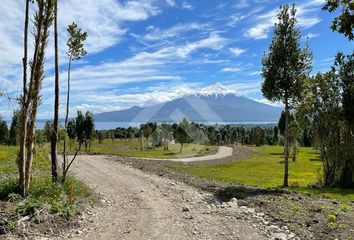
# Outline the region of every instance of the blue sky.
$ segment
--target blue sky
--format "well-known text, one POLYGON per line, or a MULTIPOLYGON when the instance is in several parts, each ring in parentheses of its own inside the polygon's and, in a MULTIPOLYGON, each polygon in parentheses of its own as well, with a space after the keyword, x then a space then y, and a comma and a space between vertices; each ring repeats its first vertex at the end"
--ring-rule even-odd
MULTIPOLYGON (((66 55, 67 25, 74 20, 83 30, 88 32, 88 40, 86 44, 88 55, 73 65, 72 78, 72 98, 71 107, 73 115, 77 109, 100 112, 124 109, 135 105, 142 106, 170 100, 212 84, 218 82, 244 96, 266 102, 263 98, 260 89, 262 79, 260 75, 262 54, 266 52, 271 41, 272 31, 280 4, 295 3, 298 9, 299 26, 302 32, 304 45, 307 35, 314 56, 313 63, 313 73, 320 71, 327 71, 333 62, 335 54, 340 50, 348 53, 354 49, 353 43, 349 42, 344 36, 332 31, 329 27, 335 14, 322 11, 324 0, 288 1, 264 0, 218 1, 214 0, 135 0, 130 1, 114 0, 88 0, 83 3, 77 0, 62 0, 59 4, 59 11, 61 91, 61 116, 64 109, 66 89, 66 71, 68 59, 66 55)), ((2 0, 0 11, 0 89, 5 90, 9 96, 16 97, 21 89, 21 76, 22 40, 24 5, 23 1, 2 0)), ((52 41, 50 41, 47 55, 46 74, 42 91, 43 101, 39 114, 40 118, 52 118, 53 98, 53 58, 52 41)), ((0 113, 3 117, 9 117, 16 103, 9 104, 2 98, 0 113)))

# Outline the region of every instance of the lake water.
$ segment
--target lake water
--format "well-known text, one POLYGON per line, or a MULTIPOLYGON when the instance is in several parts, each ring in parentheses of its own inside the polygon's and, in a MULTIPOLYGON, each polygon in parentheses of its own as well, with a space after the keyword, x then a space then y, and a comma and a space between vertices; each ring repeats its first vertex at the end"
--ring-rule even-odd
MULTIPOLYGON (((95 128, 98 130, 105 130, 114 129, 119 127, 123 128, 134 127, 138 127, 143 123, 139 122, 95 122, 95 128)), ((214 122, 204 122, 200 124, 211 125, 217 125, 215 124, 222 125, 273 125, 276 123, 272 122, 218 122, 220 123, 214 122)), ((37 124, 37 128, 39 129, 43 129, 46 122, 42 121, 38 121, 37 124)), ((8 126, 10 126, 11 122, 7 122, 8 126)))
MULTIPOLYGON (((95 122, 95 128, 98 130, 103 130, 114 129, 119 127, 123 128, 134 127, 141 127, 139 126, 143 123, 139 122, 95 122)), ((201 124, 210 125, 216 125, 214 124, 223 125, 228 125, 226 124, 233 125, 273 125, 276 123, 272 122, 218 122, 220 123, 212 122, 205 122, 201 124)))

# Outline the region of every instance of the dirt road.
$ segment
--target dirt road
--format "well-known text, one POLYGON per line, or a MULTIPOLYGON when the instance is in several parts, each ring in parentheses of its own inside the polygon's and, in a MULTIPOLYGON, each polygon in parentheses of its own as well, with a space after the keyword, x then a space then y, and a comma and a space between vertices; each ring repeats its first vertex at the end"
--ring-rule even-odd
POLYGON ((92 188, 103 196, 103 208, 93 208, 82 216, 82 228, 69 238, 80 239, 159 239, 163 240, 186 239, 269 239, 265 231, 258 229, 257 224, 252 224, 241 216, 257 214, 251 209, 237 206, 237 200, 221 204, 211 195, 181 183, 162 177, 147 174, 114 161, 114 157, 102 156, 79 156, 74 165, 72 171, 76 176, 89 184, 92 188))
POLYGON ((217 152, 214 154, 196 157, 180 158, 165 159, 151 158, 143 158, 139 157, 139 159, 152 160, 159 160, 157 161, 164 160, 178 162, 190 162, 203 161, 207 161, 221 159, 231 156, 232 156, 233 152, 233 148, 231 147, 223 146, 219 146, 217 152))

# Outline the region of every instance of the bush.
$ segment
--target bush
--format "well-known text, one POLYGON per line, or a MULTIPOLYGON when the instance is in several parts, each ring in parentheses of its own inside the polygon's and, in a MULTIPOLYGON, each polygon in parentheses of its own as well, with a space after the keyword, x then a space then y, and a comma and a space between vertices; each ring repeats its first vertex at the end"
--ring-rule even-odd
POLYGON ((42 208, 44 204, 44 203, 42 200, 29 197, 30 198, 26 199, 21 205, 20 204, 17 210, 18 212, 19 213, 23 215, 30 215, 36 212, 36 210, 38 210, 42 208))
POLYGON ((22 198, 22 196, 16 193, 10 193, 8 196, 8 200, 11 202, 17 202, 21 200, 22 198))
POLYGON ((7 199, 11 193, 19 193, 18 182, 19 181, 15 178, 7 178, 1 181, 0 182, 0 199, 7 199))
MULTIPOLYGON (((75 199, 86 198, 90 196, 90 189, 81 182, 72 177, 67 178, 67 181, 63 185, 59 183, 52 183, 51 178, 49 177, 38 177, 33 179, 27 198, 17 207, 17 212, 22 215, 30 215, 46 207, 53 213, 58 213, 62 216, 68 219, 68 218, 76 213, 75 206, 70 206, 70 189, 73 185, 75 199)), ((8 178, 0 182, 0 195, 1 199, 5 199, 14 202, 19 202, 22 198, 18 193, 18 181, 14 178, 8 178)))

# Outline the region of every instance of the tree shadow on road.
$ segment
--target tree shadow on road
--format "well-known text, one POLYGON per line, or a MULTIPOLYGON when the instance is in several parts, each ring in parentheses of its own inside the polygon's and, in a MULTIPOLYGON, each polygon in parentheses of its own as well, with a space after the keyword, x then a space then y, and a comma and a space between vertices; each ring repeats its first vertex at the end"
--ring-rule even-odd
POLYGON ((286 193, 286 191, 281 189, 265 189, 253 187, 240 186, 232 185, 234 186, 230 186, 223 188, 218 189, 214 194, 214 196, 220 200, 220 201, 227 202, 231 200, 232 198, 243 199, 250 197, 261 195, 280 195, 286 193))

